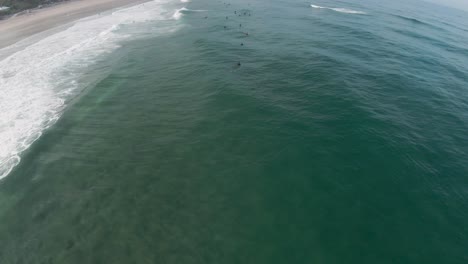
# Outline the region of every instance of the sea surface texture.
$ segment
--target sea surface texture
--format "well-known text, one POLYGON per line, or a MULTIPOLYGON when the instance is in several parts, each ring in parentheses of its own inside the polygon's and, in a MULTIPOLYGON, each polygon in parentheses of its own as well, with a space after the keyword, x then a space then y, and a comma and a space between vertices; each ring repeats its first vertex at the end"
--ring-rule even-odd
POLYGON ((159 0, 86 18, 36 41, 28 40, 8 49, 16 51, 0 59, 0 264, 174 263, 259 264, 311 263, 328 264, 386 264, 405 263, 468 264, 468 13, 414 0, 382 1, 360 0, 351 1, 239 0, 228 2, 207 0, 179 1, 159 0))

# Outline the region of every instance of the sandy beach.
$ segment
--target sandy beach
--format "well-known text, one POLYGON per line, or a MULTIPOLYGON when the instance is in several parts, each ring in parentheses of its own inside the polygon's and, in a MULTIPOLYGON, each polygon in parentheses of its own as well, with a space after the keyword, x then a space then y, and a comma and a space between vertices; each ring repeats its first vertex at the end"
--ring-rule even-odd
POLYGON ((45 8, 32 10, 28 13, 26 12, 20 15, 12 17, 6 20, 0 21, 0 49, 6 47, 33 35, 71 22, 76 20, 115 8, 136 4, 149 1, 147 0, 76 0, 62 3, 45 8))

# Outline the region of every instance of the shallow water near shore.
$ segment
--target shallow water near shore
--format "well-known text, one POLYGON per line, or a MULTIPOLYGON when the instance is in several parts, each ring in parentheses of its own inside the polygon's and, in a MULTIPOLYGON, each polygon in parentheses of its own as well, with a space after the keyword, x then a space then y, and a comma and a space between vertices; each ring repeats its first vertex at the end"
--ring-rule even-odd
MULTIPOLYGON (((399 263, 466 263, 468 243, 468 101, 466 97, 468 74, 468 16, 464 12, 418 2, 375 3, 371 1, 237 1, 229 3, 195 0, 189 3, 170 2, 102 18, 95 34, 76 26, 74 33, 89 32, 89 41, 73 50, 57 48, 64 60, 44 60, 35 68, 22 69, 20 64, 12 76, 1 67, 2 89, 20 87, 36 92, 41 84, 41 101, 28 92, 13 107, 3 108, 4 117, 19 116, 37 136, 29 138, 30 148, 18 149, 16 144, 33 133, 15 137, 5 128, 16 120, 2 123, 3 142, 20 161, 0 182, 0 263, 399 263)), ((66 47, 65 31, 51 42, 66 47)), ((18 53, 9 63, 18 62, 26 53, 18 53)))

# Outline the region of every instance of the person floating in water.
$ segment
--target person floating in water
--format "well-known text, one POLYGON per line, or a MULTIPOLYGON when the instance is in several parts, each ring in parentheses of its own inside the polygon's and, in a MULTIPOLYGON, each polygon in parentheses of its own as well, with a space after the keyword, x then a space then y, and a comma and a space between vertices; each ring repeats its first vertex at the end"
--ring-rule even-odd
POLYGON ((241 42, 241 46, 244 46, 243 42, 242 44, 241 42))
POLYGON ((239 24, 239 27, 242 27, 242 24, 239 24))
POLYGON ((234 69, 238 69, 241 65, 240 61, 239 63, 238 61, 236 64, 231 67, 234 69))

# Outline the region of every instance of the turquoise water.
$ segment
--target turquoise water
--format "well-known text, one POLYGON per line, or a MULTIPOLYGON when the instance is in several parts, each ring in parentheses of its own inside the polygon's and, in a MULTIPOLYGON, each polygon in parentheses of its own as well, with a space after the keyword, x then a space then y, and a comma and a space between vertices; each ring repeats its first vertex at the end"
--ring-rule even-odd
POLYGON ((164 18, 126 24, 114 30, 120 34, 133 36, 119 41, 121 47, 94 57, 80 70, 69 69, 67 79, 79 84, 60 111, 60 118, 20 155, 22 160, 0 183, 0 263, 385 263, 468 263, 468 231, 468 17, 466 13, 421 2, 329 1, 234 1, 228 4, 204 0, 188 3, 170 2, 162 5, 164 18), (180 19, 171 15, 181 7, 180 19))

